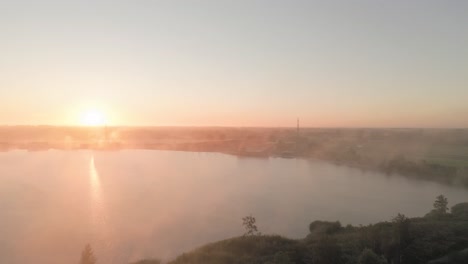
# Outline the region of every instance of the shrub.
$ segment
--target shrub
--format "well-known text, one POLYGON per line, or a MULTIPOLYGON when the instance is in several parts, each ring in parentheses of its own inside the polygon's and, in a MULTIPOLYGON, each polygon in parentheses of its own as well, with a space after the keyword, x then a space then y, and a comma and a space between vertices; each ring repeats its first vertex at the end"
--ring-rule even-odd
POLYGON ((358 263, 361 264, 385 264, 388 262, 387 261, 384 257, 378 256, 375 252, 370 249, 367 248, 363 250, 359 257, 358 263))
POLYGON ((451 212, 453 216, 454 217, 460 219, 464 219, 468 220, 468 203, 460 203, 455 205, 451 208, 451 212))

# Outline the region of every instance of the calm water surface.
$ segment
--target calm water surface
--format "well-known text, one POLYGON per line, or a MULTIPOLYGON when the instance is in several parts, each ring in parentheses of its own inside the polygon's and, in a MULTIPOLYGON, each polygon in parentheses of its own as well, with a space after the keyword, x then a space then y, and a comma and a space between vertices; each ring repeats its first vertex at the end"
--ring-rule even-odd
POLYGON ((31 152, 15 151, 0 153, 0 263, 77 263, 84 245, 90 243, 98 258, 98 263, 127 263, 143 258, 157 257, 167 259, 206 243, 242 234, 241 217, 251 214, 257 218, 258 226, 262 233, 275 233, 294 238, 304 237, 308 231, 308 224, 314 220, 339 220, 344 224, 366 224, 390 219, 399 212, 412 216, 421 216, 430 210, 435 196, 442 194, 447 196, 451 205, 468 200, 468 190, 426 182, 409 180, 398 176, 389 177, 378 173, 337 166, 324 162, 289 159, 248 159, 213 153, 201 153, 129 150, 116 152, 64 151, 31 152))

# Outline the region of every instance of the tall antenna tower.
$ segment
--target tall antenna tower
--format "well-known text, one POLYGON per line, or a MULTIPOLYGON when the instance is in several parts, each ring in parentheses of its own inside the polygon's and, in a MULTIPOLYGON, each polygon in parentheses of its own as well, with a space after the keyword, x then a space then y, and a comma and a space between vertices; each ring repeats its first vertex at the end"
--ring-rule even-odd
POLYGON ((299 135, 300 125, 300 121, 298 117, 297 120, 297 129, 296 133, 295 146, 295 155, 297 156, 299 152, 299 135))
POLYGON ((297 118, 297 135, 299 135, 300 125, 300 120, 301 119, 297 118))

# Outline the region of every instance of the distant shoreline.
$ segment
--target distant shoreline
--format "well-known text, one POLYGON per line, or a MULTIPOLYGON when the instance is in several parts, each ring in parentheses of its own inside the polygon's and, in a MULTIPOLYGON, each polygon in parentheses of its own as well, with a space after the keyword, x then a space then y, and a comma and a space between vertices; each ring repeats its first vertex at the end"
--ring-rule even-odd
MULTIPOLYGON (((393 175, 418 180, 429 181, 449 185, 460 185, 455 182, 451 182, 444 179, 435 179, 420 177, 418 175, 410 174, 403 174, 396 171, 389 171, 382 168, 374 167, 359 166, 358 164, 347 164, 347 163, 330 160, 307 157, 295 156, 267 155, 250 155, 247 153, 239 153, 216 151, 192 150, 164 148, 128 148, 122 147, 124 148, 46 148, 36 149, 14 148, 6 150, 0 150, 0 152, 19 151, 33 152, 60 151, 90 151, 113 152, 139 150, 152 151, 171 151, 176 152, 199 153, 211 153, 222 154, 240 158, 257 159, 268 159, 272 158, 291 159, 296 159, 325 162, 337 166, 345 166, 350 168, 373 172, 381 173, 389 175, 393 175)), ((468 188, 468 185, 462 184, 463 187, 468 188)))
POLYGON ((468 130, 462 129, 373 129, 291 128, 249 128, 205 127, 148 127, 144 128, 88 127, 70 127, 30 126, 10 127, 0 126, 0 151, 17 149, 34 152, 52 149, 61 150, 86 150, 107 151, 132 150, 158 150, 219 153, 248 158, 268 158, 272 157, 287 158, 313 159, 364 170, 400 175, 410 178, 432 181, 447 184, 468 186, 468 130))

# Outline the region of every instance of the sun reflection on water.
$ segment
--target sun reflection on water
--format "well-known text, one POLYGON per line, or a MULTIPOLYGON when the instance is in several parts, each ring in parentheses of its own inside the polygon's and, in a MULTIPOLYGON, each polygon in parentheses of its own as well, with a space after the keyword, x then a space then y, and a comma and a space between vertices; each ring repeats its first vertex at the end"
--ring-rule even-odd
POLYGON ((94 156, 91 156, 90 160, 89 171, 89 178, 91 191, 90 195, 91 209, 91 219, 92 231, 93 237, 91 243, 94 249, 99 256, 101 263, 106 263, 110 261, 107 256, 111 255, 111 245, 110 231, 107 219, 106 209, 103 200, 103 195, 100 176, 96 168, 94 156))
POLYGON ((90 160, 90 182, 92 195, 91 200, 93 204, 93 218, 95 217, 94 213, 98 213, 99 210, 102 206, 102 199, 101 194, 102 196, 100 178, 95 166, 94 156, 92 156, 90 160))

